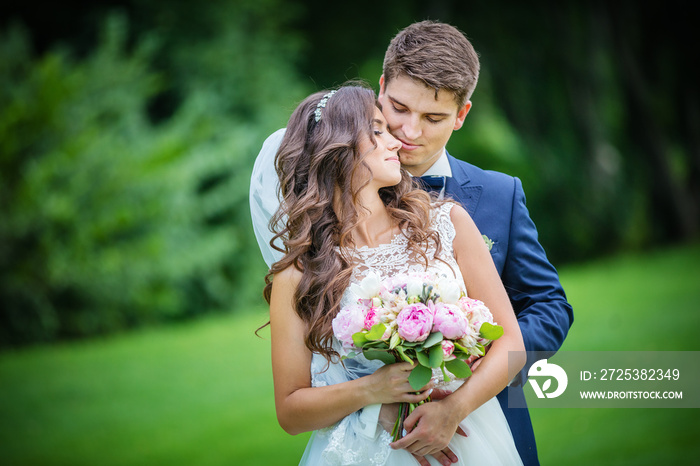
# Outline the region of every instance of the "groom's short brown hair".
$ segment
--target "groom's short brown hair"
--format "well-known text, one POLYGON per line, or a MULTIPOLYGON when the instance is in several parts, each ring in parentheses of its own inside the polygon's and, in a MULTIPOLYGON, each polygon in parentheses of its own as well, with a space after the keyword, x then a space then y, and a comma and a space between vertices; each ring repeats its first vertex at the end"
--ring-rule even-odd
POLYGON ((384 57, 383 70, 385 84, 402 74, 423 82, 426 86, 435 89, 436 95, 442 88, 453 94, 457 105, 461 108, 470 97, 476 86, 480 68, 478 56, 472 45, 465 35, 455 27, 448 24, 432 21, 421 21, 410 25, 401 31, 392 39, 384 57))

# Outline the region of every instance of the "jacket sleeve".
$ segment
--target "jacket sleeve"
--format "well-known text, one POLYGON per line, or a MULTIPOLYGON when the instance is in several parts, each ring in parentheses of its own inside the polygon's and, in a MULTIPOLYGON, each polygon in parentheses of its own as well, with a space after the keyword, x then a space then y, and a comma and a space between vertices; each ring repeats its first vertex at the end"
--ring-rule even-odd
POLYGON ((514 191, 508 250, 502 274, 502 280, 517 316, 526 349, 529 353, 527 363, 520 375, 520 383, 524 383, 527 377, 527 370, 536 360, 552 356, 561 346, 573 321, 573 310, 560 283, 557 271, 547 258, 544 250, 538 240, 538 233, 527 209, 525 195, 519 178, 514 178, 514 191))

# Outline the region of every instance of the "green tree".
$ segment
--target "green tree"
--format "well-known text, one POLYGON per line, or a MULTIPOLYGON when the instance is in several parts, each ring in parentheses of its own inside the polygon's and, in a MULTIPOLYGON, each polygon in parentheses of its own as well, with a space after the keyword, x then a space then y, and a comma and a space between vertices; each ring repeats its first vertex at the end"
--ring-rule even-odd
POLYGON ((27 35, 21 28, 13 28, 0 42, 0 199, 3 213, 0 226, 0 346, 102 333, 158 321, 177 319, 218 309, 239 309, 259 300, 264 270, 250 227, 247 190, 254 157, 270 125, 283 124, 276 93, 297 96, 301 91, 293 72, 280 76, 270 71, 272 62, 284 69, 286 61, 269 41, 277 40, 274 36, 232 37, 220 30, 198 46, 212 55, 199 68, 211 67, 207 76, 179 80, 173 70, 190 68, 202 55, 193 50, 163 66, 157 57, 170 46, 164 33, 132 37, 134 47, 129 47, 127 22, 122 15, 111 15, 94 50, 80 61, 66 51, 53 50, 38 58, 32 56, 27 35), (153 116, 153 105, 166 90, 178 96, 168 115, 153 116), (255 57, 245 69, 258 79, 242 79, 243 71, 231 76, 226 71, 247 64, 226 59, 251 57, 255 57), (274 114, 264 129, 259 123, 274 114), (217 59, 226 64, 216 68, 217 59))

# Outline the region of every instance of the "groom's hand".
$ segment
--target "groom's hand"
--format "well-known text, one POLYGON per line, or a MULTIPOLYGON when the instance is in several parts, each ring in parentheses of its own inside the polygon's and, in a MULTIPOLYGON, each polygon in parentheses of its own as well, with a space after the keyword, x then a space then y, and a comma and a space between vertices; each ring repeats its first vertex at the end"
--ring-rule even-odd
MULTIPOLYGON (((450 404, 442 401, 434 401, 419 406, 407 417, 405 424, 408 434, 401 439, 391 444, 393 449, 404 449, 416 456, 426 456, 439 454, 446 450, 449 443, 458 428, 459 422, 463 419, 458 419, 458 414, 451 408, 450 404)), ((448 456, 450 462, 441 464, 449 465, 452 459, 448 456)))
MULTIPOLYGON (((399 403, 383 404, 379 416, 379 423, 387 432, 391 432, 399 413, 399 403)), ((431 455, 441 464, 447 466, 457 462, 459 458, 448 448, 431 455)), ((411 453, 421 466, 430 466, 429 461, 423 456, 421 456, 411 453)), ((433 395, 437 395, 437 399, 441 399, 451 393, 450 391, 434 390, 433 395)), ((457 433, 466 437, 466 434, 458 427, 457 433)))
POLYGON ((399 403, 394 403, 390 404, 382 404, 378 420, 379 423, 385 431, 391 433, 393 429, 394 425, 399 413, 399 403))

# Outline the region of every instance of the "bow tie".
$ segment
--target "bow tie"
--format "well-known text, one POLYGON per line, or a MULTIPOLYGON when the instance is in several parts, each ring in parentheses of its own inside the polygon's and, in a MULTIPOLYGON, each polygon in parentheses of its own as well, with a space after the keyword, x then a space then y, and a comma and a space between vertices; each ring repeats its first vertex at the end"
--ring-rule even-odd
POLYGON ((428 192, 435 192, 439 194, 445 186, 446 176, 434 175, 428 176, 414 177, 415 180, 417 180, 420 187, 428 192))

